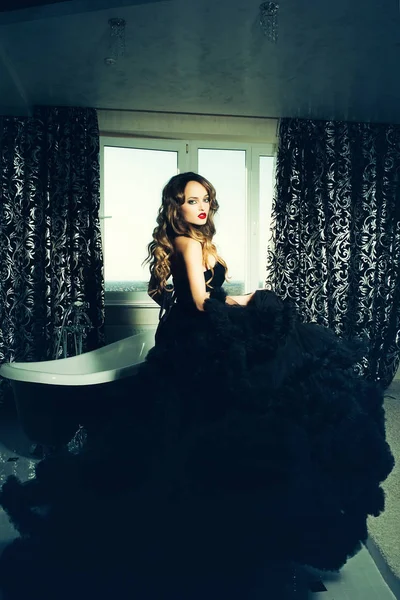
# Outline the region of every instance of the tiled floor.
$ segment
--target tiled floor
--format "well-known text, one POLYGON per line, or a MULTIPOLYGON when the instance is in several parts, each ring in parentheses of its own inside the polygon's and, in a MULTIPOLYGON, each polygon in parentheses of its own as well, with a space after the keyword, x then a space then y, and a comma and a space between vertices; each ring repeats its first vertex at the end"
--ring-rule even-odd
MULTIPOLYGON (((380 574, 367 549, 363 547, 361 551, 344 566, 340 573, 323 574, 310 569, 307 579, 310 590, 307 600, 394 600, 395 598, 380 574)), ((30 456, 30 444, 18 426, 13 415, 0 413, 0 485, 12 473, 24 481, 33 477, 36 460, 30 456)), ((0 552, 17 534, 9 522, 5 513, 0 508, 0 552)))
POLYGON ((383 579, 369 553, 364 546, 361 551, 349 561, 342 569, 340 573, 326 574, 322 575, 322 581, 327 590, 311 594, 309 598, 313 600, 394 600, 395 598, 383 579))

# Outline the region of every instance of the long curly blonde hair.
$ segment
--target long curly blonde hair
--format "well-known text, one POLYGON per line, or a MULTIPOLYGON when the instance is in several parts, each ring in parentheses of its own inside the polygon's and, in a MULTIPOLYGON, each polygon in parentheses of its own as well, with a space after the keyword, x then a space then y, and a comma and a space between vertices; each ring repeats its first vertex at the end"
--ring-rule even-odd
MULTIPOLYGON (((204 264, 209 268, 209 257, 212 256, 227 269, 226 262, 218 255, 215 245, 211 242, 216 231, 213 218, 219 207, 216 197, 216 190, 209 181, 197 173, 191 172, 186 172, 172 177, 165 186, 162 193, 162 202, 158 212, 157 225, 153 231, 153 239, 148 245, 148 255, 144 262, 150 265, 150 279, 148 291, 151 296, 161 293, 166 289, 167 281, 171 274, 171 259, 175 253, 174 238, 181 235, 192 238, 201 243, 204 264), (185 201, 185 188, 189 181, 195 181, 203 185, 209 195, 210 205, 207 222, 200 226, 188 223, 182 216, 181 207, 185 201)), ((213 267, 211 276, 210 281, 213 275, 213 267)))

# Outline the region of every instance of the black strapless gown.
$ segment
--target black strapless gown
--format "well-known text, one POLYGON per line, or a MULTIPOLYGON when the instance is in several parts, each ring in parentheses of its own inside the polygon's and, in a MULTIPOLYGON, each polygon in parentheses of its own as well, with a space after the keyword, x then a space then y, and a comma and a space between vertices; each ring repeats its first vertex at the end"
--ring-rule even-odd
MULTIPOLYGON (((156 334, 156 340, 157 344, 163 343, 164 344, 175 343, 178 339, 187 338, 188 333, 193 336, 201 335, 203 328, 207 326, 208 320, 203 312, 197 310, 192 299, 187 279, 183 278, 181 279, 174 279, 174 301, 164 318, 159 324, 156 334)), ((217 262, 214 268, 204 272, 204 276, 206 284, 206 291, 212 294, 218 294, 225 280, 225 275, 226 271, 222 264, 217 262)))
POLYGON ((333 570, 339 569, 367 537, 366 516, 380 514, 385 504, 380 484, 393 468, 393 459, 385 438, 383 392, 376 384, 357 377, 354 366, 364 352, 360 344, 341 341, 330 331, 314 324, 301 323, 292 307, 269 291, 257 291, 247 307, 229 306, 223 302, 223 271, 217 266, 211 283, 214 298, 206 301, 204 313, 194 310, 184 284, 175 282, 178 299, 159 331, 158 341, 126 393, 126 404, 106 424, 90 435, 81 453, 50 457, 38 464, 35 479, 23 485, 11 477, 2 488, 1 503, 22 535, 6 549, 0 563, 0 580, 5 600, 54 600, 115 597, 148 600, 179 600, 268 597, 285 600, 284 583, 271 595, 271 581, 276 565, 292 562, 333 570), (267 571, 268 595, 251 595, 267 571))

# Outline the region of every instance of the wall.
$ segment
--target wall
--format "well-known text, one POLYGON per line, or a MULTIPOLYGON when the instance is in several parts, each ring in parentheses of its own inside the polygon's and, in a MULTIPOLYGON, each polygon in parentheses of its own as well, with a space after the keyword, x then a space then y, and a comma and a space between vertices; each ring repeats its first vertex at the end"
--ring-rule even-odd
POLYGON ((155 307, 134 307, 130 305, 106 305, 105 326, 105 339, 107 344, 138 333, 147 330, 156 328, 158 323, 159 308, 155 307))
POLYGON ((98 110, 99 129, 101 135, 126 135, 130 137, 145 137, 169 139, 204 139, 226 141, 240 141, 277 144, 278 119, 241 117, 212 115, 198 115, 174 113, 131 111, 98 110))

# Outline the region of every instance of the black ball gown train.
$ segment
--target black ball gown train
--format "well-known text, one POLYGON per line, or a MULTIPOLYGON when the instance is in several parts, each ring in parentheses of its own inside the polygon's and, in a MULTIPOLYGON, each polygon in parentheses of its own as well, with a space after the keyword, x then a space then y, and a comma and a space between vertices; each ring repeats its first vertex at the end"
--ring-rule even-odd
MULTIPOLYGON (((110 405, 110 421, 90 433, 82 451, 48 457, 37 465, 36 478, 24 484, 11 477, 2 488, 1 503, 22 536, 7 547, 0 562, 0 577, 4 600, 118 597, 140 599, 255 598, 257 586, 273 566, 288 561, 332 570, 339 569, 367 537, 366 516, 379 514, 385 506, 381 483, 393 468, 393 458, 386 442, 382 390, 374 383, 357 376, 354 367, 364 351, 360 344, 341 341, 330 331, 315 324, 301 324, 293 308, 270 291, 257 291, 247 307, 231 306, 224 303, 223 266, 217 265, 213 273, 206 273, 212 297, 206 301, 204 313, 193 309, 185 282, 175 282, 177 301, 158 330, 157 341, 136 377, 127 382, 124 397, 114 412, 110 405)), ((285 597, 282 590, 274 592, 274 600, 285 597)))

